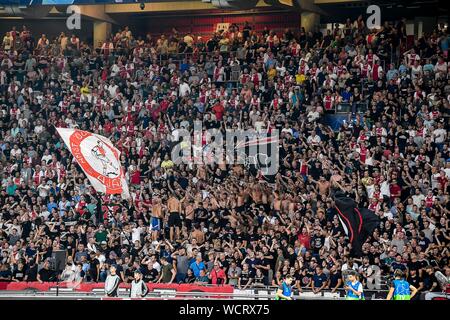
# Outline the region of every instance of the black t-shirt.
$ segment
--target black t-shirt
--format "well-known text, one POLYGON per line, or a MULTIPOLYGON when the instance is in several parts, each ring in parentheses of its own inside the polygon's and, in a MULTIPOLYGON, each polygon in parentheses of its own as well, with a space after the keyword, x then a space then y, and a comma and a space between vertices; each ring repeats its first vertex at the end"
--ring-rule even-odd
POLYGON ((194 214, 196 219, 201 220, 199 221, 204 221, 208 216, 208 211, 204 208, 198 208, 196 209, 194 214))
POLYGON ((43 268, 38 272, 40 276, 40 280, 44 282, 49 282, 54 280, 54 271, 51 271, 53 270, 43 268))
MULTIPOLYGON (((330 284, 330 288, 332 289, 336 287, 339 281, 342 277, 342 275, 340 271, 339 271, 335 273, 330 273, 330 278, 329 276, 330 284)), ((343 286, 342 285, 342 283, 341 283, 339 287, 343 286)))
POLYGON ((0 277, 10 279, 8 280, 4 279, 0 279, 0 282, 6 282, 11 280, 12 273, 11 272, 8 268, 7 270, 1 271, 0 272, 0 277))
POLYGON ((421 267, 422 269, 421 263, 418 261, 414 262, 410 261, 412 262, 408 262, 407 266, 409 270, 414 270, 418 271, 421 267))
POLYGON ((273 251, 269 251, 265 257, 264 260, 269 264, 271 269, 273 269, 275 268, 276 260, 276 255, 273 251))
POLYGON ((265 285, 265 277, 262 273, 261 276, 259 276, 255 275, 254 280, 254 282, 252 283, 260 285, 265 285))
POLYGON ((27 281, 31 282, 33 281, 37 281, 37 266, 36 264, 31 267, 27 268, 25 274, 27 277, 27 281))
MULTIPOLYGON (((425 273, 425 274, 423 277, 424 291, 429 291, 434 283, 438 283, 437 279, 434 274, 428 275, 430 274, 425 273)), ((438 284, 432 291, 433 292, 437 292, 441 290, 438 284)))
POLYGON ((408 283, 416 288, 419 288, 420 284, 422 281, 421 277, 417 274, 413 277, 410 275, 407 279, 407 281, 408 283))
POLYGON ((305 287, 309 285, 311 281, 312 276, 308 273, 304 274, 300 274, 298 279, 300 282, 301 287, 305 287))
POLYGON ((13 279, 16 279, 20 281, 24 281, 23 280, 25 276, 25 271, 24 269, 20 270, 16 269, 13 272, 13 279))
POLYGON ((244 241, 248 241, 248 236, 242 233, 239 234, 235 233, 237 234, 233 234, 232 238, 234 241, 238 241, 242 242, 244 241))
POLYGON ((318 253, 319 251, 323 246, 325 242, 325 237, 321 236, 313 236, 311 239, 311 245, 314 251, 314 253, 318 253))
POLYGON ((125 272, 124 271, 124 275, 125 279, 133 279, 134 275, 134 273, 135 269, 133 268, 127 268, 125 272))
MULTIPOLYGON (((258 264, 263 266, 266 267, 268 265, 270 265, 269 261, 267 259, 263 258, 264 259, 259 259, 258 258, 259 262, 258 264)), ((261 269, 262 273, 264 276, 268 276, 268 270, 264 269, 261 269)))
POLYGON ((226 270, 227 270, 230 264, 229 263, 227 259, 223 260, 224 261, 220 260, 220 262, 222 266, 223 269, 226 270))
POLYGON ((158 272, 157 270, 153 268, 150 270, 149 271, 147 267, 144 271, 143 276, 144 283, 145 282, 154 282, 156 281, 158 276, 158 272))
POLYGON ((90 273, 91 281, 97 281, 97 267, 100 263, 98 259, 96 258, 90 262, 90 266, 89 273, 90 273))
POLYGON ((427 265, 428 267, 428 262, 425 260, 418 260, 417 262, 419 266, 420 269, 421 267, 421 269, 426 267, 427 265))
POLYGON ((254 274, 252 270, 250 270, 250 269, 246 271, 242 270, 241 275, 241 285, 246 285, 250 280, 254 278, 254 274))

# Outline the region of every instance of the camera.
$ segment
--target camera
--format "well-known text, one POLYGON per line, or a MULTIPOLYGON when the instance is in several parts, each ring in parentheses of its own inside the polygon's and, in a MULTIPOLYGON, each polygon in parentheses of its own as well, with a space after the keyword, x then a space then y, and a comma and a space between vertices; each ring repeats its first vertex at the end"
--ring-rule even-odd
POLYGON ((145 4, 146 3, 142 2, 140 4, 140 9, 143 10, 145 9, 145 4))

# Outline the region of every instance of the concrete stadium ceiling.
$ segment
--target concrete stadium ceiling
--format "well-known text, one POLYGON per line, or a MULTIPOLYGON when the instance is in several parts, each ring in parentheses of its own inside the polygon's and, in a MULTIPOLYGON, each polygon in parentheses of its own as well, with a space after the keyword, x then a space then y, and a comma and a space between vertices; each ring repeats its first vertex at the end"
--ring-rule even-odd
MULTIPOLYGON (((380 6, 384 15, 389 18, 394 17, 435 16, 448 15, 447 3, 443 0, 374 0, 368 1, 358 0, 253 0, 251 2, 256 10, 266 9, 287 10, 294 10, 300 12, 315 12, 324 16, 324 21, 331 19, 341 19, 347 17, 352 18, 361 14, 365 14, 365 8, 371 4, 376 4, 380 6)), ((141 16, 167 12, 182 12, 197 13, 215 10, 219 13, 226 9, 216 7, 218 2, 225 1, 238 3, 247 0, 164 0, 144 1, 136 0, 136 3, 89 5, 81 5, 83 13, 86 17, 115 23, 111 16, 118 16, 122 14, 133 14, 141 16), (140 2, 145 3, 145 8, 141 8, 140 2)), ((38 18, 47 18, 64 17, 66 6, 57 6, 53 8, 49 6, 22 7, 1 5, 2 0, 0 0, 0 16, 5 17, 38 18)), ((94 2, 96 0, 85 0, 94 2)))

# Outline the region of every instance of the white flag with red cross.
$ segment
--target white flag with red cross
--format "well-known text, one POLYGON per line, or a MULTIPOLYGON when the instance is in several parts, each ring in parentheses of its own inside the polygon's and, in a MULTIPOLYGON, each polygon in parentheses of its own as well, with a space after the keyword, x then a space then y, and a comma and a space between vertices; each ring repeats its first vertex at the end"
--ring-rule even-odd
POLYGON ((128 186, 125 179, 125 175, 120 163, 120 152, 109 139, 100 135, 76 129, 60 128, 56 129, 71 153, 86 175, 96 191, 106 194, 119 194, 127 200, 130 196, 128 186))

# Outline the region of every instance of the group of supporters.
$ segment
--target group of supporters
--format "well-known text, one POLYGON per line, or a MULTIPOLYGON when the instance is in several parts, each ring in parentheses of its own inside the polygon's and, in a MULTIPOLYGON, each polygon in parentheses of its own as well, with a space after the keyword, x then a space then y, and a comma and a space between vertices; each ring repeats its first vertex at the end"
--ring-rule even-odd
POLYGON ((359 287, 382 289, 378 280, 401 272, 418 293, 442 290, 433 272, 439 271, 449 277, 449 192, 450 160, 448 140, 448 118, 450 94, 448 54, 449 32, 441 26, 408 44, 404 21, 385 22, 380 29, 369 30, 361 18, 327 30, 255 30, 248 23, 217 32, 207 39, 175 30, 169 35, 135 37, 128 27, 118 31, 98 49, 75 35, 50 39, 27 28, 15 28, 4 36, 0 52, 0 244, 0 281, 36 281, 107 282, 110 289, 118 282, 172 283, 229 284, 241 289, 282 285, 287 276, 297 291, 310 290, 317 294, 345 290, 360 293, 359 287), (76 128, 108 137, 121 152, 120 160, 130 187, 131 199, 97 194, 56 132, 55 127, 76 128), (216 163, 206 156, 213 141, 211 130, 251 129, 261 133, 279 132, 279 166, 277 174, 267 175, 259 164, 216 163), (337 189, 356 201, 359 207, 372 209, 382 221, 362 247, 362 256, 352 257, 348 234, 338 216, 332 195, 337 189), (204 162, 175 163, 171 151, 179 144, 180 129, 192 130, 195 120, 201 122, 204 130, 192 140, 200 139, 204 162), (343 105, 349 106, 349 117, 334 131, 327 120, 343 105), (55 271, 54 252, 65 250, 67 264, 62 272, 55 271), (358 273, 360 286, 347 281, 347 275, 358 273))

